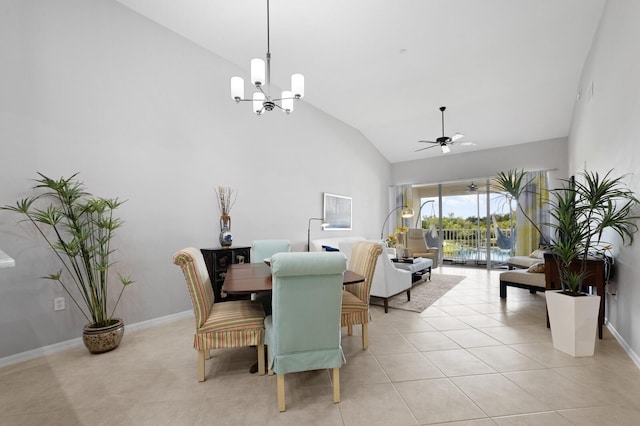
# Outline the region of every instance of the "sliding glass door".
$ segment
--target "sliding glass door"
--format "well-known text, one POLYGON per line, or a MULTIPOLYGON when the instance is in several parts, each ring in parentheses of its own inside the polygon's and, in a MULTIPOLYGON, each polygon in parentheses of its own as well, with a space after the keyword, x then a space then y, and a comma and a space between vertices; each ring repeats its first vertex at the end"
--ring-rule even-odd
POLYGON ((425 229, 425 238, 429 246, 440 248, 441 258, 444 263, 474 266, 498 267, 505 264, 507 258, 513 255, 515 220, 513 207, 502 193, 493 191, 488 180, 466 181, 419 186, 414 187, 414 205, 420 200, 414 227, 425 229))

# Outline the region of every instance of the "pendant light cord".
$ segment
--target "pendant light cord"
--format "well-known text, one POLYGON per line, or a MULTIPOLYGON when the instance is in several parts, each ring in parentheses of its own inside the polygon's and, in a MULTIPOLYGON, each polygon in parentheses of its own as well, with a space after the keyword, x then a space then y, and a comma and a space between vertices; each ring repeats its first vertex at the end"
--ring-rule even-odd
POLYGON ((269 0, 267 0, 267 41, 266 64, 266 84, 267 96, 270 97, 270 61, 271 57, 270 48, 270 25, 269 0))
POLYGON ((267 54, 270 55, 270 23, 269 4, 269 0, 267 0, 267 54))

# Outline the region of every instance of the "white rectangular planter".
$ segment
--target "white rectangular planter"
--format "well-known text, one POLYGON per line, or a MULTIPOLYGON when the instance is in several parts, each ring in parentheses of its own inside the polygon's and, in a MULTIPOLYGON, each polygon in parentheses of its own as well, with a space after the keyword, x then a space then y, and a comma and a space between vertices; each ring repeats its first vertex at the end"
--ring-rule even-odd
POLYGON ((592 356, 594 352, 600 301, 600 296, 594 295, 588 295, 577 297, 567 296, 558 291, 549 291, 545 292, 554 348, 575 357, 592 356))

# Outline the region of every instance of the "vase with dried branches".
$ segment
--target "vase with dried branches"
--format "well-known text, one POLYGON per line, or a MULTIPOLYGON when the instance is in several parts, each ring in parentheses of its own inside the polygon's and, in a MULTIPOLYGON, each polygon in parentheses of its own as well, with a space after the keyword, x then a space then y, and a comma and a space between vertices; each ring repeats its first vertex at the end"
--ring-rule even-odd
POLYGON ((233 237, 231 230, 231 222, 230 211, 235 203, 237 196, 237 191, 230 187, 224 187, 220 186, 216 188, 217 200, 221 215, 220 218, 220 227, 219 242, 222 247, 229 247, 232 245, 233 237))

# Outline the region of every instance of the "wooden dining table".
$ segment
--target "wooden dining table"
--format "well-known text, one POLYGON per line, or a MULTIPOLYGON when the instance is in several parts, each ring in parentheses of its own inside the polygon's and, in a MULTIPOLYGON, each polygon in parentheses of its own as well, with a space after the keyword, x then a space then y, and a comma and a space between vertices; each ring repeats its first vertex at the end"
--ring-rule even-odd
MULTIPOLYGON (((272 291, 272 280, 271 267, 262 261, 261 263, 255 263, 233 264, 227 269, 222 288, 222 292, 231 295, 245 295, 255 293, 264 293, 272 291)), ((365 277, 350 270, 346 270, 343 275, 343 284, 346 285, 359 283, 364 281, 365 277)), ((250 373, 255 374, 258 370, 258 364, 256 363, 250 367, 250 373)))
MULTIPOLYGON (((261 293, 272 291, 272 278, 270 266, 263 262, 259 263, 255 263, 233 264, 227 269, 222 290, 225 293, 238 295, 242 294, 261 293)), ((354 284, 365 281, 365 277, 350 270, 346 270, 344 274, 343 285, 354 284)))

